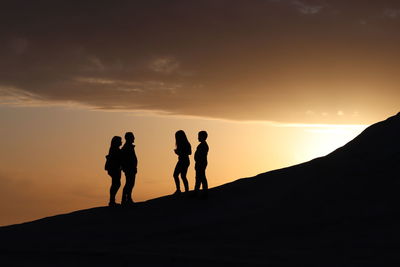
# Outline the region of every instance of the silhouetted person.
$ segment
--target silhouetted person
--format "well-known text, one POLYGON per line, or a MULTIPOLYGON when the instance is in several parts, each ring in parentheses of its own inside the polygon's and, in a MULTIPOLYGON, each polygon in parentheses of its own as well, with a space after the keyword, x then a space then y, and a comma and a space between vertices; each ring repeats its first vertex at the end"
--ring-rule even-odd
POLYGON ((137 158, 134 149, 135 145, 133 145, 135 138, 132 132, 127 132, 125 135, 125 143, 121 150, 121 165, 124 172, 126 178, 126 182, 123 191, 122 196, 121 205, 130 205, 134 203, 132 199, 132 192, 135 182, 136 175, 137 171, 137 158))
POLYGON ((198 193, 201 185, 202 185, 204 197, 206 197, 208 193, 208 183, 206 177, 206 173, 205 173, 207 165, 208 164, 207 157, 209 149, 208 145, 206 141, 208 135, 206 131, 200 131, 198 134, 198 140, 200 143, 197 147, 197 148, 194 155, 195 163, 195 170, 196 174, 195 179, 195 187, 194 189, 196 194, 198 193))
POLYGON ((189 186, 188 181, 186 176, 188 168, 190 164, 189 156, 192 152, 191 150, 191 146, 188 140, 184 131, 180 130, 175 133, 176 147, 174 151, 178 156, 178 161, 174 170, 173 176, 176 186, 176 192, 173 194, 177 194, 181 193, 180 186, 179 173, 184 184, 185 192, 189 192, 189 186))
POLYGON ((110 195, 109 206, 116 206, 115 197, 119 188, 121 184, 121 153, 120 147, 122 143, 121 137, 117 136, 114 136, 111 141, 111 143, 108 155, 106 156, 106 160, 105 169, 108 173, 112 179, 110 190, 110 195))

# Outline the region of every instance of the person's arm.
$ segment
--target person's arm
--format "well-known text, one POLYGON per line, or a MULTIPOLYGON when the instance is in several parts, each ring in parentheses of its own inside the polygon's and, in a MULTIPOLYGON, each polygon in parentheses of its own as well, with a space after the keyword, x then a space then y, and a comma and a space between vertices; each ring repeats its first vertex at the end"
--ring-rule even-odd
POLYGON ((199 160, 203 160, 202 161, 206 159, 207 158, 207 154, 208 150, 205 144, 203 143, 201 143, 198 148, 198 154, 199 154, 198 156, 199 160))

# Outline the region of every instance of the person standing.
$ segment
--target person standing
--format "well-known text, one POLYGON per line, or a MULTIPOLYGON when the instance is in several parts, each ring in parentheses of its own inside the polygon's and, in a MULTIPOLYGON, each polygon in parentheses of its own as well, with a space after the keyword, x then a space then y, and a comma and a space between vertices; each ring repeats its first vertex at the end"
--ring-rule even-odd
POLYGON ((117 136, 114 136, 111 141, 111 143, 108 155, 106 156, 106 160, 105 169, 109 175, 112 179, 110 190, 109 189, 110 195, 109 206, 112 207, 116 206, 115 197, 121 184, 121 152, 120 147, 122 143, 121 137, 117 136))
POLYGON ((189 186, 188 181, 186 176, 188 168, 190 164, 189 156, 192 152, 191 150, 191 146, 188 140, 184 131, 180 130, 175 133, 176 147, 174 151, 178 156, 178 161, 175 167, 173 175, 176 187, 176 191, 175 191, 174 195, 177 195, 181 193, 179 175, 181 176, 182 181, 184 185, 185 192, 189 192, 189 186))
POLYGON ((200 143, 197 147, 197 148, 194 155, 195 163, 195 174, 196 172, 195 181, 195 186, 194 190, 196 194, 200 191, 200 186, 202 186, 203 192, 203 196, 207 198, 208 190, 208 184, 205 171, 208 163, 207 158, 208 153, 209 149, 208 145, 206 141, 208 135, 206 131, 200 131, 198 134, 198 140, 200 143))
POLYGON ((121 150, 122 159, 121 161, 122 169, 124 173, 126 178, 126 182, 123 191, 122 196, 121 205, 131 205, 134 203, 132 197, 132 192, 135 182, 136 175, 137 171, 137 165, 138 161, 135 152, 135 145, 133 144, 135 139, 133 132, 127 132, 125 135, 125 143, 121 150))

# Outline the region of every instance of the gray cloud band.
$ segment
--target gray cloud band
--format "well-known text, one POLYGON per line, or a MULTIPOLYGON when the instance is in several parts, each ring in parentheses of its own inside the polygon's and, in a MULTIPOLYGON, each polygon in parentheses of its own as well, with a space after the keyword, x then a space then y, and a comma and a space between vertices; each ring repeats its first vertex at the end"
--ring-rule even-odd
POLYGON ((342 114, 384 114, 397 111, 397 103, 392 99, 399 99, 398 81, 398 64, 399 26, 397 2, 387 0, 365 4, 361 12, 357 1, 236 1, 121 1, 116 4, 106 1, 87 1, 74 3, 70 1, 43 1, 28 3, 24 1, 9 1, 0 12, 2 20, 0 27, 0 104, 40 104, 74 102, 100 109, 110 109, 162 111, 172 114, 190 115, 245 120, 271 120, 301 122, 326 120, 331 121, 351 122, 361 119, 342 114), (361 25, 360 20, 369 22, 361 25))

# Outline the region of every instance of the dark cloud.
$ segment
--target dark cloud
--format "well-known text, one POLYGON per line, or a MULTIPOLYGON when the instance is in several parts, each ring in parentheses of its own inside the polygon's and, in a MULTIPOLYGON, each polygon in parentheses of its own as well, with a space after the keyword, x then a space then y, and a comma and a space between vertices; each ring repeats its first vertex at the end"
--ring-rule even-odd
POLYGON ((399 64, 400 24, 399 15, 400 5, 397 1, 269 0, 240 0, 167 1, 157 0, 135 1, 3 1, 0 13, 0 102, 31 102, 36 100, 45 103, 72 101, 101 109, 121 109, 162 111, 177 114, 251 120, 310 121, 353 122, 397 111, 399 95, 399 64))

